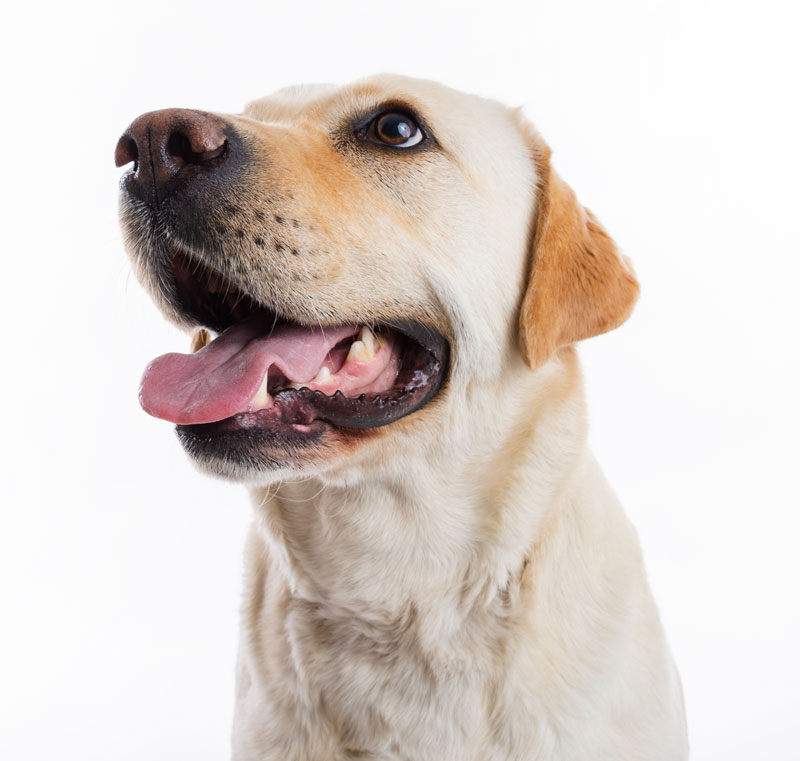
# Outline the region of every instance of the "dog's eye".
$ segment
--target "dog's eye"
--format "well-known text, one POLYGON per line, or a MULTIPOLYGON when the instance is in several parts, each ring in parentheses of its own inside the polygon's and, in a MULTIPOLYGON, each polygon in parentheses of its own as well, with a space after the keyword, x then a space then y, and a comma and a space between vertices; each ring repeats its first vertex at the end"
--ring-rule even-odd
POLYGON ((407 115, 400 112, 386 112, 377 117, 373 123, 371 132, 377 140, 394 147, 405 148, 413 146, 421 142, 423 138, 422 129, 407 115))

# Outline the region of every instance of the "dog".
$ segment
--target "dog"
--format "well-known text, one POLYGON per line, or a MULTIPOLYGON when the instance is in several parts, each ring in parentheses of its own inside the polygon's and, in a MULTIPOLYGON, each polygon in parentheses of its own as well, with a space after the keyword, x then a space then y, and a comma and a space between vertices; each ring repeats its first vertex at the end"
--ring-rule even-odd
POLYGON ((141 115, 122 135, 116 149, 117 166, 132 165, 121 178, 121 225, 135 274, 168 319, 192 333, 191 352, 159 356, 145 370, 139 394, 144 411, 176 424, 178 439, 201 471, 250 486, 255 516, 248 540, 232 749, 234 761, 534 761, 674 761, 688 757, 681 685, 647 583, 636 535, 587 447, 586 410, 575 343, 617 327, 629 317, 640 290, 634 272, 603 228, 551 166, 551 150, 519 110, 428 81, 383 74, 345 86, 294 86, 249 104, 240 116, 173 108, 141 115))

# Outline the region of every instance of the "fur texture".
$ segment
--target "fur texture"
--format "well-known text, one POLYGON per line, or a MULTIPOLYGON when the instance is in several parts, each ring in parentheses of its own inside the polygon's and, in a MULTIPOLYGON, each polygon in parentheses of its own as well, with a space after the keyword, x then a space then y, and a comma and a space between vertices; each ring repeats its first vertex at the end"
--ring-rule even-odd
MULTIPOLYGON (((613 328, 627 319, 639 291, 633 273, 603 229, 552 169, 548 148, 520 114, 500 104, 420 80, 383 74, 343 88, 324 86, 291 88, 249 105, 243 115, 228 116, 256 158, 250 172, 199 219, 196 239, 173 233, 172 240, 201 253, 256 297, 298 320, 347 323, 417 319, 433 325, 451 342, 451 367, 446 385, 426 407, 394 424, 358 435, 329 430, 314 451, 255 453, 248 465, 199 458, 202 469, 250 484, 256 518, 248 541, 233 743, 234 761, 679 761, 688 755, 680 685, 645 577, 636 536, 587 448, 584 397, 574 342, 613 328), (406 154, 361 149, 344 127, 354 115, 397 102, 421 115, 436 137, 432 149, 406 154)), ((136 208, 122 214, 141 279, 157 293, 147 258, 154 243, 151 231, 138 230, 136 208)), ((160 299, 167 316, 182 320, 160 299)), ((209 339, 198 334, 195 349, 209 339)))

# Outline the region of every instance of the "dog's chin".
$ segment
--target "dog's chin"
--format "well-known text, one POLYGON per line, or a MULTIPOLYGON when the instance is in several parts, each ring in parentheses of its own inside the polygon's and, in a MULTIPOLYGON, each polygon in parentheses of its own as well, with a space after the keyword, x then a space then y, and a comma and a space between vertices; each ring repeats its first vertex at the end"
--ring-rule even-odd
POLYGON ((324 422, 318 420, 304 431, 289 430, 285 427, 249 426, 245 416, 236 416, 218 423, 202 425, 176 426, 177 437, 196 467, 203 473, 226 480, 257 486, 307 477, 324 471, 345 452, 351 451, 358 441, 368 439, 374 435, 372 431, 343 432, 324 422))

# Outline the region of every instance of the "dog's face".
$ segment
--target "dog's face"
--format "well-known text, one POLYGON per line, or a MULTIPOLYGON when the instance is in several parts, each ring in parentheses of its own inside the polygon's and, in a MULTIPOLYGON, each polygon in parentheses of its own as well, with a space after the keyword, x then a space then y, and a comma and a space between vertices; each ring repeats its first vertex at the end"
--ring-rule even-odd
POLYGON ((424 81, 384 75, 345 87, 313 86, 288 89, 250 104, 242 115, 218 115, 175 109, 140 116, 118 142, 117 164, 135 163, 122 179, 121 216, 127 247, 137 274, 168 318, 195 331, 192 355, 164 355, 148 366, 139 396, 146 411, 177 423, 180 440, 195 459, 211 472, 254 482, 324 471, 375 459, 376 446, 386 452, 408 440, 441 440, 454 420, 470 417, 470 403, 489 404, 521 370, 533 374, 564 345, 614 327, 626 318, 636 297, 636 281, 604 233, 549 167, 549 150, 518 113, 499 104, 424 81))

